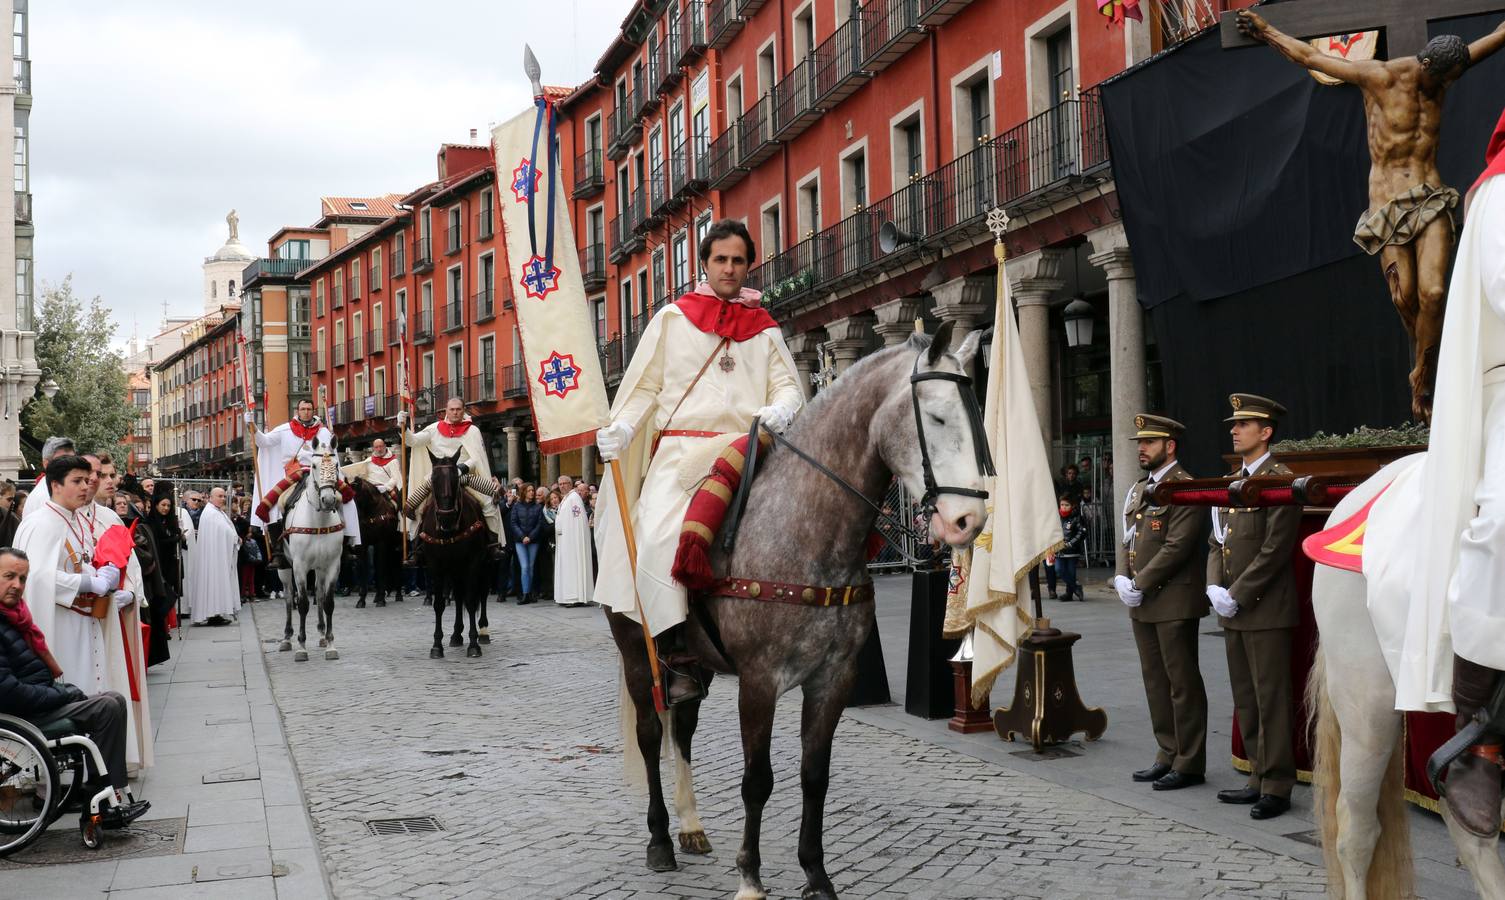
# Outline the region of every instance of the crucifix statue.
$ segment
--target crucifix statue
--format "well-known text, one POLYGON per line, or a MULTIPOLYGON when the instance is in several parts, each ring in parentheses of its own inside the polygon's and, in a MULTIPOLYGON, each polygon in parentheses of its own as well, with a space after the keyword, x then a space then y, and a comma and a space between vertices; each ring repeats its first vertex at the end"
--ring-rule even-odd
POLYGON ((1393 301, 1413 342, 1416 356, 1410 378, 1413 414, 1429 422, 1451 259, 1455 243, 1454 209, 1460 200, 1457 190, 1443 184, 1436 159, 1446 88, 1469 68, 1505 46, 1505 24, 1470 45, 1454 34, 1426 40, 1428 20, 1488 12, 1505 8, 1499 0, 1438 0, 1422 4, 1409 0, 1325 1, 1321 3, 1290 4, 1226 14, 1221 24, 1224 48, 1263 42, 1305 68, 1359 87, 1363 96, 1371 158, 1368 210, 1360 217, 1353 240, 1370 255, 1378 255, 1393 301), (1307 43, 1308 38, 1383 29, 1390 60, 1352 60, 1326 55, 1307 43))

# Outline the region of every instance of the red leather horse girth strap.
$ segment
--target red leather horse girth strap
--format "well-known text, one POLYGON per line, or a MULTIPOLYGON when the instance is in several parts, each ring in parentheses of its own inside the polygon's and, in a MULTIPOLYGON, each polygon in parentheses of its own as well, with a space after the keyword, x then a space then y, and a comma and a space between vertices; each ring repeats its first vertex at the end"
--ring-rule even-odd
POLYGON ((677 437, 700 438, 711 438, 721 436, 727 432, 680 429, 668 429, 659 433, 659 438, 677 437))
POLYGON ((724 596, 818 607, 843 606, 874 602, 874 584, 829 587, 791 584, 753 579, 727 578, 718 582, 705 592, 705 596, 724 596))
POLYGON ((419 537, 424 543, 436 545, 447 545, 456 543, 471 536, 481 529, 485 522, 484 518, 479 518, 468 527, 456 535, 449 537, 432 536, 420 530, 419 537))
POLYGON ((301 534, 312 535, 322 535, 336 533, 343 531, 344 529, 343 523, 334 525, 321 527, 292 526, 284 529, 283 534, 286 535, 301 534))

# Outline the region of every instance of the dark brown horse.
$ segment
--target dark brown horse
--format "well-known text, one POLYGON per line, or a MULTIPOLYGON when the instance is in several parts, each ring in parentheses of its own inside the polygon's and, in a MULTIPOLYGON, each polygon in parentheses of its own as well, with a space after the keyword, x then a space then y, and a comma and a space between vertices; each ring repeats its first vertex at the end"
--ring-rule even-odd
POLYGON ((397 504, 367 480, 358 477, 349 482, 354 490, 361 537, 360 552, 366 552, 366 548, 373 548, 373 565, 369 580, 362 581, 356 608, 364 608, 371 582, 375 583, 375 606, 384 607, 389 586, 393 588, 397 601, 402 599, 399 581, 401 562, 401 539, 397 504))
POLYGON ((435 623, 434 642, 429 654, 431 658, 443 658, 443 616, 446 603, 452 600, 455 606, 455 626, 450 642, 451 647, 463 646, 461 606, 469 617, 469 643, 466 654, 469 658, 482 656, 480 644, 490 639, 478 634, 478 614, 483 630, 487 625, 484 608, 490 557, 487 550, 489 538, 481 507, 465 490, 457 453, 449 457, 436 457, 432 453, 431 498, 423 510, 418 533, 429 574, 434 601, 435 623))
MULTIPOLYGON (((783 446, 768 452, 751 487, 733 552, 712 554, 716 575, 798 586, 861 587, 864 602, 827 606, 768 601, 764 593, 700 597, 708 629, 693 609, 687 623, 687 645, 710 669, 736 673, 744 764, 741 792, 745 809, 744 837, 736 862, 741 878, 738 900, 767 897, 761 882, 759 841, 763 809, 773 789, 770 743, 777 698, 797 686, 803 690, 801 781, 804 799, 797 856, 807 876, 802 897, 824 900, 837 896, 825 869, 822 830, 834 732, 855 681, 857 656, 875 623, 865 548, 878 512, 872 506, 897 475, 913 496, 928 498, 930 535, 958 547, 970 544, 984 526, 988 460, 979 449, 980 427, 957 391, 971 389, 964 377, 981 337, 972 334, 954 354, 946 352, 953 328, 946 322, 932 340, 924 335, 866 358, 839 377, 798 416, 785 437, 846 483, 844 487, 783 446)), ((647 864, 660 872, 677 866, 658 768, 663 729, 670 726, 679 758, 675 801, 680 820, 680 847, 690 853, 711 851, 696 812, 689 763, 699 701, 682 703, 660 715, 654 709, 650 670, 640 624, 617 613, 608 613, 609 624, 623 659, 626 689, 635 711, 623 711, 625 753, 639 752, 645 763, 649 794, 647 864)))

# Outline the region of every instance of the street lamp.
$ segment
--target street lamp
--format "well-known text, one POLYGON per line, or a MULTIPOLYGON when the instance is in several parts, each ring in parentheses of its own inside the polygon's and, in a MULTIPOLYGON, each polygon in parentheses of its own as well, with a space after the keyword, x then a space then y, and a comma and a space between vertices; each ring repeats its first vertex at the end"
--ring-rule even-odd
POLYGON ((1063 311, 1063 317, 1066 330, 1068 348, 1087 346, 1092 343, 1094 323, 1094 311, 1092 305, 1083 298, 1078 297, 1066 305, 1063 311))
POLYGON ((40 386, 40 390, 44 397, 49 400, 53 399, 59 391, 59 385, 55 380, 49 377, 40 386))

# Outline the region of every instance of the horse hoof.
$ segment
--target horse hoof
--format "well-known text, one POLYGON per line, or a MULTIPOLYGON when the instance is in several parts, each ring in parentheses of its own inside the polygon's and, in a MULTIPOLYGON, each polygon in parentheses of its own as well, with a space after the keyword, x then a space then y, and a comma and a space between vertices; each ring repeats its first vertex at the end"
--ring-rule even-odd
POLYGON ((279 651, 289 651, 292 649, 292 645, 290 641, 285 640, 280 643, 279 647, 279 651))
POLYGON ((712 847, 704 831, 682 832, 678 836, 679 848, 685 852, 696 855, 709 855, 712 851, 712 847))
POLYGON ((744 886, 739 888, 734 900, 767 900, 767 892, 760 887, 752 887, 744 886))
POLYGON ((304 649, 300 649, 295 652, 294 658, 296 662, 300 662, 307 661, 309 657, 308 652, 304 649))
POLYGON ((319 639, 318 646, 321 648, 325 648, 327 645, 327 639, 322 637, 319 639))
POLYGON ((465 645, 463 640, 459 635, 455 635, 450 638, 449 646, 454 647, 459 647, 465 645))
POLYGON ((444 650, 440 647, 433 647, 429 652, 429 658, 434 659, 444 658, 444 650))
POLYGON ((491 644, 491 639, 489 635, 483 632, 478 635, 478 639, 479 643, 484 644, 491 644))
POLYGON ((662 844, 650 844, 647 850, 646 859, 648 867, 655 872, 663 872, 674 871, 678 868, 672 845, 666 843, 662 844))
POLYGON ((327 660, 335 660, 339 659, 339 653, 337 649, 333 648, 327 648, 323 657, 327 660))
POLYGON ((481 626, 478 630, 478 634, 483 638, 489 638, 489 626, 481 626))
POLYGON ((819 887, 807 885, 804 889, 801 896, 801 900, 837 900, 837 896, 833 888, 828 886, 823 886, 819 887))
POLYGON ((470 658, 475 658, 483 656, 481 648, 477 645, 472 644, 467 649, 466 656, 470 658))
POLYGON ((364 598, 359 599, 354 608, 359 609, 366 607, 366 602, 364 598))

